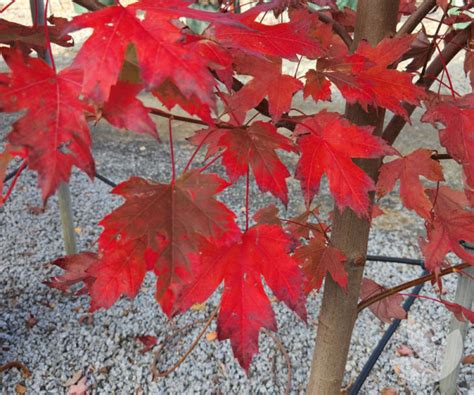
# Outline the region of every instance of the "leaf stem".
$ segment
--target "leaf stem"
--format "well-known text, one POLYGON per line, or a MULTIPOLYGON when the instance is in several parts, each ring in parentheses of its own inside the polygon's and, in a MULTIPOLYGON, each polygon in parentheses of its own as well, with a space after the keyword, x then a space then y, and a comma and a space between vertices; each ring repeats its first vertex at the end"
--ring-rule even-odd
POLYGON ((249 225, 249 205, 250 185, 250 166, 247 167, 246 184, 246 190, 245 205, 245 209, 246 223, 245 230, 248 231, 249 225))
POLYGON ((201 148, 204 144, 206 140, 214 131, 214 129, 211 129, 207 134, 201 141, 196 148, 190 157, 184 169, 182 174, 183 174, 188 170, 194 159, 197 154, 201 148))
POLYGON ((1 196, 1 190, 0 193, 0 204, 4 204, 8 199, 11 194, 18 179, 24 169, 25 169, 27 162, 26 158, 21 164, 16 173, 4 197, 1 196))
POLYGON ((175 160, 173 142, 172 122, 174 118, 170 116, 168 124, 169 128, 169 132, 170 152, 171 159, 172 173, 172 182, 173 184, 176 178, 176 173, 175 160))
POLYGON ((201 173, 205 171, 206 170, 219 159, 223 156, 223 153, 220 153, 220 154, 216 156, 209 162, 203 167, 200 170, 201 173))

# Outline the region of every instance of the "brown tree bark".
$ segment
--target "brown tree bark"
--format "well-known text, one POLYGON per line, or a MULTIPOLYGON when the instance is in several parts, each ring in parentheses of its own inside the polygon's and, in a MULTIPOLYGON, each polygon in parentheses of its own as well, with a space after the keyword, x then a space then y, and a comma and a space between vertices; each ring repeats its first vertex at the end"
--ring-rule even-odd
MULTIPOLYGON (((318 324, 316 343, 307 390, 307 394, 327 395, 340 394, 343 377, 353 329, 357 315, 357 306, 367 250, 370 222, 366 219, 358 217, 352 210, 346 209, 341 215, 336 208, 331 239, 334 246, 340 249, 348 257, 345 266, 349 276, 347 292, 343 291, 330 277, 326 278, 322 303, 318 324)), ((371 45, 375 45, 385 37, 395 32, 397 15, 399 4, 399 0, 359 0, 353 49, 357 46, 361 39, 367 40, 371 45)), ((361 125, 375 125, 375 134, 381 135, 383 128, 384 112, 380 109, 370 109, 368 113, 356 105, 346 107, 346 117, 354 123, 361 125)), ((375 180, 381 163, 379 160, 360 160, 356 163, 375 180)))

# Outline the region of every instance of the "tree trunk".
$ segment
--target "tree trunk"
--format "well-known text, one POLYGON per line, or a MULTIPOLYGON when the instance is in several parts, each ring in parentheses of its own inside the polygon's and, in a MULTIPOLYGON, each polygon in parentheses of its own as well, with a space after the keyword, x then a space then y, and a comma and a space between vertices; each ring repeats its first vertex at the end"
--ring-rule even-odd
MULTIPOLYGON (((334 246, 340 249, 348 258, 345 267, 350 277, 346 293, 328 276, 325 282, 321 311, 319 317, 316 344, 313 356, 310 377, 306 394, 328 395, 339 394, 341 387, 352 333, 357 314, 357 306, 367 250, 370 222, 357 216, 352 210, 347 209, 341 214, 336 208, 335 213, 331 240, 334 246)), ((359 0, 357 11, 357 16, 353 51, 362 39, 366 39, 371 45, 375 45, 386 36, 395 32, 397 14, 399 5, 399 0, 359 0)), ((375 134, 380 135, 383 129, 384 111, 380 109, 370 109, 368 113, 356 105, 346 107, 346 117, 355 124, 375 126, 375 134)), ((360 160, 355 162, 375 180, 381 163, 379 160, 360 160)), ((373 201, 373 193, 370 200, 373 201)))

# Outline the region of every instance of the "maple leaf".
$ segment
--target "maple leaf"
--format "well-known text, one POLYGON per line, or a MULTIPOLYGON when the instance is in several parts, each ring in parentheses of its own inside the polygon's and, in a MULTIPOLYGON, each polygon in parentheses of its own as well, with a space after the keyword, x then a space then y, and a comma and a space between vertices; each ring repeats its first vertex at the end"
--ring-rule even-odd
POLYGON ((217 326, 218 338, 221 340, 230 339, 234 354, 243 368, 248 369, 254 354, 258 352, 258 335, 261 328, 266 328, 275 331, 277 326, 270 302, 263 288, 261 278, 262 274, 266 282, 277 298, 283 301, 303 319, 306 319, 305 298, 302 289, 302 274, 295 260, 287 254, 291 240, 278 225, 256 225, 241 235, 240 239, 227 246, 218 246, 204 239, 199 254, 194 255, 194 266, 196 270, 192 279, 188 282, 179 295, 175 313, 185 311, 194 304, 206 300, 224 280, 224 288, 217 326))
POLYGON ((404 157, 384 164, 381 166, 377 187, 377 196, 381 197, 392 191, 397 180, 400 180, 400 195, 403 203, 406 207, 415 211, 424 218, 429 219, 431 214, 432 205, 424 191, 424 187, 420 180, 420 175, 434 182, 444 181, 442 168, 439 162, 431 158, 432 151, 425 149, 419 149, 404 157))
POLYGON ((155 336, 148 335, 145 335, 141 336, 137 336, 136 339, 142 343, 144 347, 140 350, 139 349, 139 353, 143 354, 149 351, 156 345, 158 340, 155 336))
POLYGON ((440 122, 444 124, 445 128, 440 130, 439 134, 441 145, 445 147, 450 155, 458 162, 462 164, 466 179, 467 189, 474 190, 474 93, 470 93, 456 100, 446 99, 447 101, 431 106, 423 116, 421 121, 433 123, 440 122))
MULTIPOLYGON (((99 300, 105 296, 97 283, 101 278, 103 286, 107 288, 108 276, 121 268, 120 259, 127 257, 128 265, 135 266, 140 274, 144 273, 146 264, 158 276, 156 297, 165 312, 170 311, 177 288, 191 269, 189 254, 197 251, 196 237, 206 237, 217 240, 224 244, 237 236, 238 229, 234 221, 235 215, 222 203, 215 199, 215 195, 227 187, 229 184, 214 174, 200 174, 198 169, 186 173, 171 184, 154 183, 138 177, 133 177, 115 188, 112 192, 125 198, 125 203, 104 218, 100 223, 105 230, 99 241, 99 251, 104 257, 88 271, 97 278, 91 290, 91 298, 99 300), (113 245, 108 246, 108 238, 113 239, 110 235, 120 238, 124 251, 114 252, 113 245)), ((124 284, 118 283, 118 290, 102 303, 94 303, 94 305, 108 305, 124 284)), ((136 287, 128 288, 128 294, 132 295, 136 287)))
POLYGON ((281 115, 289 111, 293 96, 296 92, 303 88, 303 84, 297 79, 289 75, 282 75, 282 60, 278 58, 264 59, 246 55, 239 54, 234 57, 237 72, 240 74, 253 76, 253 78, 243 86, 240 90, 229 97, 228 102, 229 112, 244 113, 255 107, 267 96, 269 111, 274 122, 280 119, 281 115))
POLYGON ((43 53, 47 45, 46 43, 45 32, 47 28, 48 34, 48 39, 50 42, 63 47, 70 47, 74 45, 71 36, 67 35, 61 35, 61 32, 65 19, 63 18, 52 17, 47 20, 54 25, 52 26, 27 26, 0 18, 0 43, 7 44, 13 46, 19 47, 23 52, 28 53, 31 48, 43 53))
POLYGON ((296 126, 295 132, 302 154, 297 166, 295 177, 300 181, 306 203, 308 207, 316 193, 318 193, 321 178, 325 173, 329 182, 329 187, 339 209, 349 206, 359 215, 368 216, 369 205, 368 192, 374 189, 374 184, 372 179, 352 161, 352 158, 374 158, 395 152, 383 140, 371 134, 372 128, 353 125, 338 114, 322 111, 316 115, 308 118, 296 126))
POLYGON ((178 18, 185 15, 203 17, 207 14, 196 10, 187 9, 190 3, 183 1, 164 2, 160 1, 149 2, 143 1, 125 7, 120 5, 107 7, 101 10, 75 17, 65 31, 69 32, 85 28, 93 28, 94 32, 83 45, 72 65, 84 71, 84 81, 83 92, 96 102, 107 101, 111 87, 117 82, 127 47, 131 44, 135 45, 141 77, 147 89, 153 89, 160 86, 166 79, 170 79, 185 97, 189 99, 193 96, 205 105, 215 106, 212 91, 215 81, 208 68, 210 62, 205 58, 187 49, 182 29, 183 25, 178 22, 178 18))
POLYGON ((150 117, 150 112, 136 96, 142 89, 141 84, 133 84, 125 82, 119 82, 111 88, 110 95, 102 110, 102 116, 111 124, 119 128, 124 128, 128 130, 132 130, 138 133, 151 135, 153 138, 159 139, 154 122, 150 117))
POLYGON ((211 115, 209 106, 201 103, 194 94, 189 98, 185 97, 171 80, 167 79, 157 88, 152 91, 152 93, 168 110, 172 110, 177 105, 187 112, 192 115, 196 115, 210 125, 215 125, 211 115))
POLYGON ((445 306, 448 310, 452 312, 458 321, 464 322, 467 320, 474 324, 474 311, 459 304, 451 302, 449 302, 445 300, 440 300, 445 306))
POLYGON ((428 196, 434 206, 434 218, 426 224, 427 232, 427 240, 420 239, 420 244, 425 260, 425 265, 428 270, 438 272, 444 264, 446 254, 451 251, 463 259, 470 263, 474 263, 474 256, 466 250, 460 245, 460 241, 474 243, 474 212, 465 210, 470 206, 464 192, 453 190, 445 186, 441 186, 438 190, 432 189, 427 190, 428 196))
MULTIPOLYGON (((374 303, 369 306, 370 311, 382 321, 386 323, 391 323, 392 319, 404 319, 407 317, 407 313, 401 306, 404 297, 399 294, 395 294, 384 298, 374 303)), ((384 292, 386 288, 367 278, 363 278, 361 285, 360 298, 363 301, 369 298, 384 292)))
POLYGON ((246 174, 251 166, 257 184, 262 191, 271 193, 286 205, 288 201, 288 191, 285 179, 291 175, 274 150, 279 149, 287 151, 295 151, 294 146, 288 138, 278 133, 276 127, 270 123, 257 121, 246 127, 238 127, 227 129, 222 128, 200 131, 189 140, 196 144, 208 144, 208 156, 217 152, 220 148, 224 148, 222 156, 222 163, 232 183, 240 177, 246 174))
MULTIPOLYGON (((308 12, 298 13, 298 17, 293 19, 289 22, 272 25, 265 25, 254 21, 259 13, 258 7, 254 7, 248 11, 234 17, 244 25, 246 29, 239 26, 234 26, 227 24, 213 25, 208 29, 207 34, 226 48, 237 49, 250 55, 263 56, 273 56, 293 60, 297 60, 298 54, 314 59, 321 54, 321 48, 319 42, 311 37, 311 23, 308 12)), ((271 10, 272 4, 266 6, 271 10)))
POLYGON ((44 202, 53 194, 61 182, 68 182, 74 165, 85 172, 92 178, 95 173, 95 166, 90 150, 90 135, 84 113, 89 108, 79 100, 82 76, 79 70, 67 69, 57 73, 41 59, 25 58, 19 51, 3 49, 2 53, 12 72, 7 86, 0 85, 0 107, 3 107, 3 111, 12 112, 27 110, 25 114, 13 124, 13 129, 6 138, 13 145, 25 149, 27 154, 28 168, 37 172, 39 176, 38 183, 42 190, 42 195, 44 202))
POLYGON ((317 68, 311 70, 310 77, 311 95, 315 98, 329 99, 327 83, 324 82, 326 78, 335 84, 348 103, 359 103, 366 111, 369 106, 376 106, 386 108, 408 120, 408 115, 403 106, 403 102, 419 105, 419 99, 424 96, 424 90, 412 84, 412 75, 404 72, 389 68, 391 64, 399 60, 408 48, 414 37, 407 36, 402 38, 394 39, 385 38, 376 47, 372 47, 365 41, 361 42, 354 54, 349 54, 346 47, 339 47, 329 50, 329 54, 318 61, 317 68), (316 75, 321 76, 316 80, 316 75), (317 80, 317 85, 313 82, 317 80))
POLYGON ((84 283, 84 286, 76 292, 76 296, 87 292, 94 280, 94 279, 87 271, 92 264, 98 259, 98 255, 91 252, 83 252, 76 254, 70 255, 66 257, 60 258, 52 262, 52 264, 58 266, 65 271, 59 276, 55 276, 44 282, 44 284, 52 288, 55 288, 64 292, 69 291, 71 287, 75 285, 75 284, 84 283))
POLYGON ((331 85, 328 79, 327 79, 322 75, 311 69, 306 72, 305 76, 305 80, 306 80, 303 92, 303 95, 305 99, 310 96, 316 101, 321 100, 326 101, 331 99, 331 85))
POLYGON ((281 226, 281 220, 278 218, 279 210, 274 204, 268 206, 260 209, 255 213, 253 217, 254 221, 258 224, 263 224, 276 225, 281 226))
POLYGON ((298 248, 295 253, 295 257, 300 263, 306 276, 305 289, 306 293, 310 293, 314 289, 319 290, 325 277, 330 274, 332 278, 341 288, 345 289, 348 282, 348 276, 344 266, 346 259, 345 255, 338 249, 334 247, 326 245, 324 237, 313 237, 308 244, 298 248))

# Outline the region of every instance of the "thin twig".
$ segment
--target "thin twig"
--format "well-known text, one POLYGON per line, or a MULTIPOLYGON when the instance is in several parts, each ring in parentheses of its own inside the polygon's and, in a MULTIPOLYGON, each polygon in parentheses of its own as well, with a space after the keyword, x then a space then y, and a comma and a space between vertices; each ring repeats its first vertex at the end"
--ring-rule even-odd
POLYGON ((277 336, 270 331, 264 328, 263 327, 263 332, 269 336, 275 343, 278 349, 279 349, 286 361, 287 367, 287 384, 285 388, 285 395, 289 394, 291 390, 292 374, 292 369, 291 360, 288 352, 286 348, 277 336))
MULTIPOLYGON (((456 34, 454 38, 448 43, 442 51, 444 62, 441 59, 439 55, 432 61, 425 74, 416 84, 425 87, 427 90, 433 83, 444 68, 444 64, 448 64, 466 44, 470 37, 471 28, 470 26, 456 34)), ((382 136, 390 145, 393 144, 396 139, 407 122, 402 116, 394 115, 383 132, 382 136)), ((408 116, 412 114, 416 107, 415 105, 404 104, 404 108, 407 112, 408 116)))
POLYGON ((441 270, 439 274, 432 273, 421 277, 417 279, 412 280, 399 285, 388 289, 369 298, 363 301, 358 304, 358 312, 360 312, 367 307, 385 298, 422 283, 453 273, 458 272, 470 266, 471 265, 467 263, 463 263, 458 265, 441 270))
POLYGON ((31 376, 31 373, 27 366, 22 363, 22 362, 15 360, 2 365, 0 365, 0 373, 1 373, 12 368, 16 368, 22 372, 23 377, 27 378, 31 376))
POLYGON ((195 322, 180 329, 176 332, 171 335, 166 337, 159 349, 156 351, 153 359, 151 368, 153 380, 155 380, 158 378, 167 376, 178 368, 187 358, 197 345, 199 341, 205 333, 216 316, 220 308, 220 304, 218 304, 211 314, 209 318, 205 321, 202 320, 195 322), (164 371, 160 371, 156 366, 159 358, 164 348, 171 340, 175 338, 177 333, 183 332, 196 324, 201 322, 205 322, 204 326, 196 338, 188 349, 179 359, 176 363, 169 368, 164 371))

